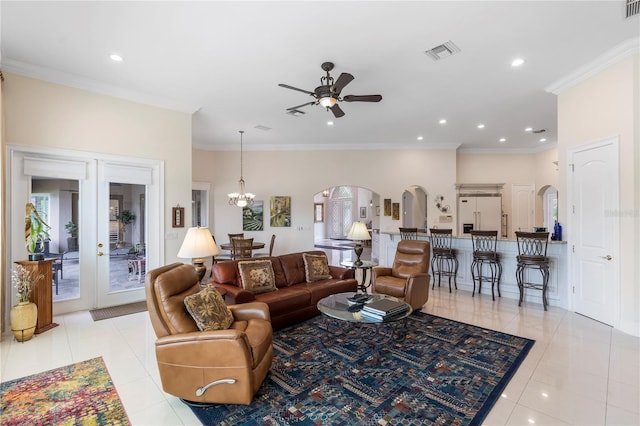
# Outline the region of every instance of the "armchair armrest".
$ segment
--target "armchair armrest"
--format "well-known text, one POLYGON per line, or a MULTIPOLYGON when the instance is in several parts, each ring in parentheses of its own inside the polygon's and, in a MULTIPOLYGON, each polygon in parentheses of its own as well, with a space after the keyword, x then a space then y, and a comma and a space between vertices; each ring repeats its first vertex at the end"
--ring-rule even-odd
POLYGON ((253 364, 251 349, 246 335, 243 331, 231 329, 224 330, 201 332, 193 332, 162 337, 156 340, 156 354, 159 362, 175 365, 187 365, 191 367, 202 367, 207 368, 213 365, 223 365, 227 367, 235 367, 244 368, 253 364))
POLYGON ((388 276, 392 275, 392 269, 391 267, 377 266, 372 269, 372 278, 370 279, 375 280, 376 275, 377 276, 388 276))
POLYGON ((251 302, 247 303, 232 305, 228 306, 232 313, 236 321, 246 320, 251 319, 262 319, 270 322, 270 313, 269 308, 267 304, 263 302, 251 302))

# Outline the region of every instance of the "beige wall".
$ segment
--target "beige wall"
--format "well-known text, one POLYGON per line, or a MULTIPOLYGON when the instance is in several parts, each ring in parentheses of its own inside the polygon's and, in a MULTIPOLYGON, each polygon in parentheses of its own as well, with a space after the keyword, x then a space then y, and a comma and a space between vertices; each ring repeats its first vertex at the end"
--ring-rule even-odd
MULTIPOLYGON (((261 241, 266 241, 273 232, 277 235, 274 253, 281 253, 312 248, 314 237, 313 209, 314 195, 326 188, 341 185, 364 187, 378 194, 380 199, 390 198, 395 202, 400 202, 404 190, 412 185, 422 186, 432 198, 436 194, 443 194, 446 200, 455 200, 456 150, 407 151, 297 151, 293 152, 281 151, 270 152, 256 151, 247 151, 245 144, 244 161, 244 176, 247 191, 257 194, 257 199, 265 202, 265 228, 263 232, 246 233, 261 241), (292 197, 292 226, 288 228, 269 228, 268 209, 270 196, 287 195, 292 197)), ((193 150, 193 181, 210 182, 212 187, 211 214, 210 228, 214 234, 225 241, 227 233, 242 229, 240 208, 228 205, 226 194, 237 190, 239 175, 239 152, 216 152, 193 150)), ((397 231, 401 221, 380 215, 380 230, 397 231)), ((437 218, 435 206, 430 202, 428 213, 430 225, 434 225, 437 218)), ((247 132, 247 139, 252 136, 247 132)))
POLYGON ((535 199, 535 226, 543 226, 543 204, 540 191, 547 186, 554 186, 557 190, 558 180, 558 173, 556 165, 552 163, 557 160, 557 148, 552 148, 539 153, 529 154, 502 154, 462 153, 457 156, 457 183, 467 184, 472 183, 504 183, 502 202, 503 210, 511 219, 512 201, 511 185, 535 185, 535 191, 537 195, 535 199))
MULTIPOLYGON (((568 151, 573 148, 613 137, 619 137, 620 187, 620 263, 620 328, 632 334, 640 335, 640 274, 639 270, 640 248, 640 180, 639 176, 640 164, 640 110, 638 101, 640 90, 640 56, 636 54, 623 60, 585 81, 561 93, 558 98, 558 118, 559 156, 560 170, 567 170, 568 151)), ((567 182, 567 174, 562 172, 559 176, 559 191, 566 194, 567 182)), ((560 209, 560 220, 566 222, 567 209, 560 209)), ((570 227, 567 231, 569 237, 571 232, 570 227)))
MULTIPOLYGON (((164 212, 148 212, 165 216, 165 234, 174 233, 175 239, 165 239, 165 263, 177 260, 176 255, 187 228, 171 228, 171 207, 179 204, 188 208, 187 218, 190 214, 192 177, 191 172, 191 115, 132 102, 13 74, 5 74, 2 96, 6 123, 5 144, 46 148, 53 148, 150 159, 163 161, 165 174, 164 212)), ((3 220, 6 213, 2 210, 3 220)))

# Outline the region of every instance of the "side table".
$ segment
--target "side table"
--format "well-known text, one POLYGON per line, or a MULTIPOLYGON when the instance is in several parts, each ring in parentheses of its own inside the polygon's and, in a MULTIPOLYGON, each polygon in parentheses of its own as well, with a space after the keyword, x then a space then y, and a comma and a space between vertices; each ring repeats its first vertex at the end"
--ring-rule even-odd
POLYGON ((354 261, 344 261, 340 262, 341 266, 351 269, 355 271, 359 269, 362 270, 362 275, 361 280, 358 284, 358 291, 366 292, 367 288, 371 286, 371 269, 376 266, 378 266, 377 262, 369 261, 360 261, 363 262, 359 265, 355 265, 354 261))

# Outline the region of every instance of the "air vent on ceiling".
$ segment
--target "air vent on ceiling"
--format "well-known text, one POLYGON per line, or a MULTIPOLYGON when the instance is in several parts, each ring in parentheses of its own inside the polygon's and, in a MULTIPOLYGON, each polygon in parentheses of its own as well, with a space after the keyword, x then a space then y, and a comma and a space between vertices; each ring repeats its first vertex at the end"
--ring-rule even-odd
POLYGON ((640 0, 627 0, 626 5, 626 18, 636 15, 640 13, 640 0))
POLYGON ((268 131, 272 129, 272 128, 262 125, 257 125, 253 127, 256 129, 262 130, 264 131, 268 131))
POLYGON ((546 129, 536 129, 531 131, 533 132, 531 133, 538 134, 546 132, 546 129))
POLYGON ((424 52, 435 61, 437 61, 453 55, 460 52, 460 48, 458 47, 450 40, 443 44, 435 47, 424 52))
POLYGON ((305 112, 299 110, 293 109, 295 110, 290 110, 286 112, 288 114, 294 116, 301 116, 305 114, 305 112))

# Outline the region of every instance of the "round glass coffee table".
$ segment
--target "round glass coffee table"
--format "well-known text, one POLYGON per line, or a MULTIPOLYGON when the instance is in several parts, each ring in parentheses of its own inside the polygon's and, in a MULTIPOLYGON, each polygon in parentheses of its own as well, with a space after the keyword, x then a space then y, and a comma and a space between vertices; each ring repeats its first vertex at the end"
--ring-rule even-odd
POLYGON ((412 312, 411 306, 400 299, 385 295, 377 294, 369 294, 370 298, 368 302, 381 299, 389 299, 406 305, 407 309, 402 313, 382 319, 373 318, 362 314, 361 309, 353 308, 348 299, 358 294, 354 292, 346 292, 328 296, 317 302, 318 309, 323 315, 324 328, 329 334, 321 341, 325 347, 330 346, 338 338, 357 338, 370 346, 375 362, 379 358, 381 350, 394 341, 403 341, 406 336, 406 321, 412 312))

